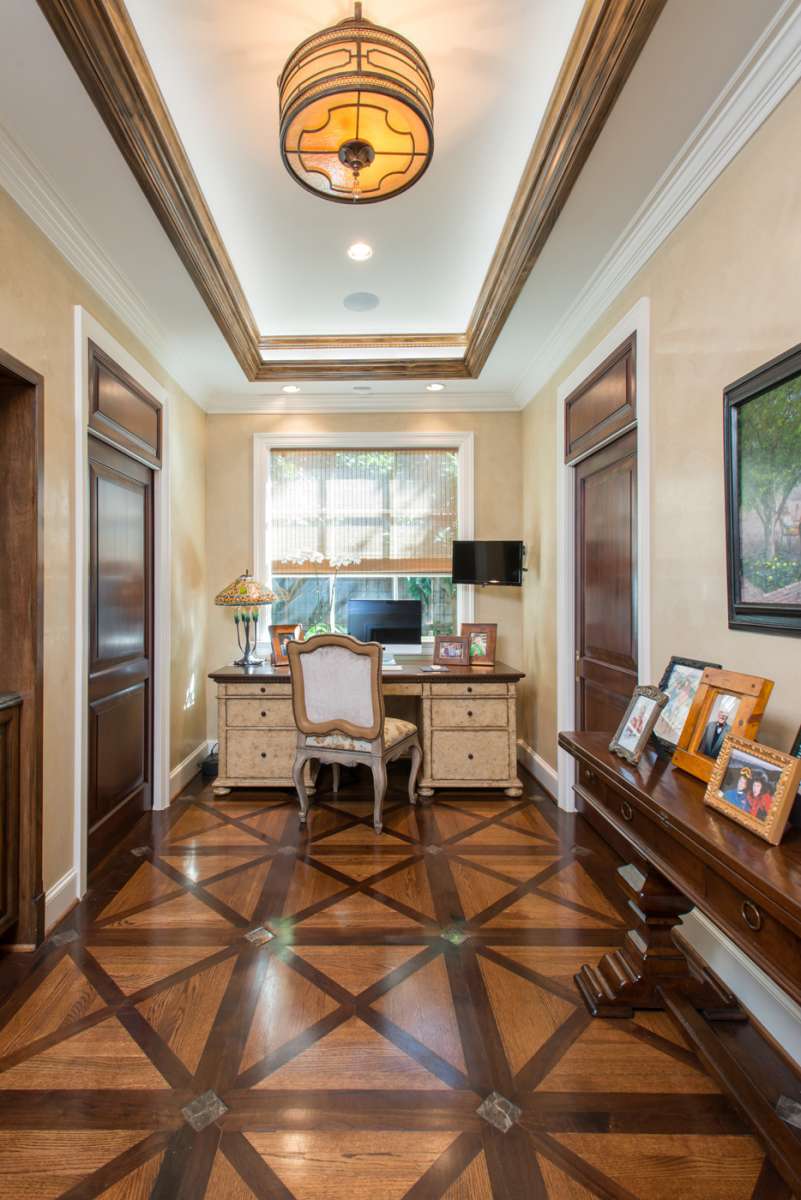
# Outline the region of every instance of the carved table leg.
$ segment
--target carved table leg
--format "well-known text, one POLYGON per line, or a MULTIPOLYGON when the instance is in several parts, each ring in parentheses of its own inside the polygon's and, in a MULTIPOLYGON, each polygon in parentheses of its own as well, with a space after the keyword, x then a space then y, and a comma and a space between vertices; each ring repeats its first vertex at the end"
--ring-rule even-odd
POLYGON ((665 987, 681 994, 695 1007, 704 1011, 708 1018, 720 1017, 728 1019, 741 1014, 736 998, 686 957, 673 939, 672 931, 680 922, 680 917, 693 909, 693 904, 653 867, 649 866, 645 875, 631 865, 618 870, 619 881, 635 918, 635 926, 627 932, 623 947, 603 956, 596 968, 585 964, 575 977, 575 982, 592 1016, 631 1018, 635 1009, 665 1009, 660 989, 665 987))

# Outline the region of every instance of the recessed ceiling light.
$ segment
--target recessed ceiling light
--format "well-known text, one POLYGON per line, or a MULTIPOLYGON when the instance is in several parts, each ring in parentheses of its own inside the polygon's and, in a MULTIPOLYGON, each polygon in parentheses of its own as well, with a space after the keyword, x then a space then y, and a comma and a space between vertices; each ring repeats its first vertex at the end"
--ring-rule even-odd
POLYGON ((301 388, 297 385, 290 384, 282 386, 282 391, 287 394, 296 394, 300 392, 301 388))
POLYGON ((434 382, 426 385, 426 390, 430 392, 438 392, 444 390, 445 385, 441 383, 434 382))
POLYGON ((361 241, 357 241, 350 246, 347 251, 348 257, 357 262, 362 262, 366 261, 372 257, 373 251, 372 247, 368 244, 361 241))
POLYGON ((355 292, 346 296, 343 301, 344 306, 350 311, 359 312, 364 312, 372 310, 378 307, 380 302, 379 297, 373 293, 365 292, 355 292))
POLYGON ((364 393, 368 393, 372 391, 372 387, 369 385, 355 385, 353 389, 356 392, 364 393))

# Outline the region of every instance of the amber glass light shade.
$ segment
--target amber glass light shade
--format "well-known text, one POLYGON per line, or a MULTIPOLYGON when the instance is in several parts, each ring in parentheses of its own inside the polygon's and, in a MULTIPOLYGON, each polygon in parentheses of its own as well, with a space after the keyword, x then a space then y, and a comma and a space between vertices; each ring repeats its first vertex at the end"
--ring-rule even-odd
POLYGON ((331 201, 364 203, 384 200, 412 186, 426 170, 433 153, 433 79, 424 58, 411 42, 391 30, 373 24, 361 16, 361 4, 356 4, 354 17, 323 30, 304 41, 290 56, 279 80, 280 130, 281 154, 286 167, 303 187, 331 201))
POLYGON ((215 605, 247 608, 251 608, 272 603, 276 598, 275 594, 267 587, 256 580, 246 571, 215 596, 215 605))

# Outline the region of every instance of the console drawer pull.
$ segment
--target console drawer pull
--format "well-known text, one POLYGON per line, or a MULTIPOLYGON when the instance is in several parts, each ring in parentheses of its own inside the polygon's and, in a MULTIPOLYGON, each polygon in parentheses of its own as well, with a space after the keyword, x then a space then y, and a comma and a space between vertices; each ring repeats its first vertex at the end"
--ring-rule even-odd
POLYGON ((634 813, 631 805, 626 801, 622 801, 620 808, 621 815, 625 821, 629 822, 633 820, 634 813))
POLYGON ((263 718, 267 716, 266 711, 262 710, 259 715, 263 718))
POLYGON ((473 689, 472 686, 467 686, 466 690, 468 694, 472 694, 473 689))
POLYGON ((473 753, 469 752, 467 755, 468 760, 472 761, 474 757, 473 753))
POLYGON ((752 931, 756 932, 760 930, 762 926, 762 916, 757 906, 747 899, 741 906, 741 914, 746 924, 752 931))
POLYGON ((468 717, 472 717, 473 715, 473 711, 471 710, 467 710, 467 715, 468 717))

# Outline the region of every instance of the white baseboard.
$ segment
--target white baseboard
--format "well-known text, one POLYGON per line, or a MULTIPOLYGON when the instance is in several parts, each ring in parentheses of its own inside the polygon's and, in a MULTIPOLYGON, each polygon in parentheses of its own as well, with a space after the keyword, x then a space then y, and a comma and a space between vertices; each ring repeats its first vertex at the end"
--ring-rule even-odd
POLYGON ((518 759, 521 763, 544 789, 555 799, 558 794, 558 778, 557 771, 540 755, 522 739, 518 739, 517 745, 518 749, 518 759))
POLYGON ((742 1004, 797 1064, 801 1065, 801 1008, 780 988, 738 947, 706 917, 696 909, 683 918, 681 932, 688 943, 714 972, 737 997, 742 1004))
POLYGON ((187 785, 197 773, 203 760, 207 755, 213 743, 209 740, 204 740, 179 763, 170 772, 170 801, 174 800, 187 785))
POLYGON ((78 876, 77 869, 73 867, 69 870, 53 885, 47 891, 45 897, 45 929, 47 934, 53 928, 79 899, 78 876))

